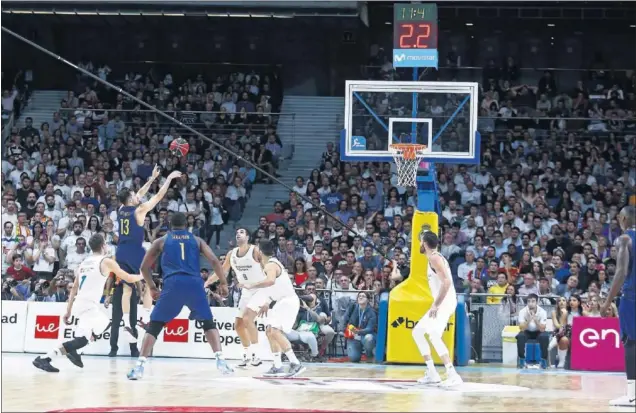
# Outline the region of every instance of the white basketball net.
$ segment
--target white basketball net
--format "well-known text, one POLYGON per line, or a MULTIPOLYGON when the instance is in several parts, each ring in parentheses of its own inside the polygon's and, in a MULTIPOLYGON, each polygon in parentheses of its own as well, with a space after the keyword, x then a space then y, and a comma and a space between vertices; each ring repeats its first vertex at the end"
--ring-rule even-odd
POLYGON ((404 187, 415 187, 418 167, 426 152, 426 145, 390 145, 389 149, 392 154, 397 167, 398 181, 398 185, 404 187))

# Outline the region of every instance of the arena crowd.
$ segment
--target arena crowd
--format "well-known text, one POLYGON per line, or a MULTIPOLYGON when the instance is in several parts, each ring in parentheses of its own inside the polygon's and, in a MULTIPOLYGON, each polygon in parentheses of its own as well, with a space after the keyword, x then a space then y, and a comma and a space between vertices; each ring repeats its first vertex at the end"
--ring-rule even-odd
MULTIPOLYGON (((619 78, 606 71, 585 73, 575 90, 562 90, 548 71, 535 86, 523 83, 513 59, 501 66, 485 67, 481 85, 479 129, 482 135, 482 164, 476 167, 437 165, 440 200, 441 253, 451 262, 456 290, 469 295, 472 303, 496 306, 510 324, 521 323, 527 295, 539 295, 539 304, 547 308, 561 338, 569 334, 570 315, 598 316, 616 268, 615 241, 621 232, 615 216, 636 192, 636 159, 633 155, 636 132, 635 77, 619 78)), ((138 190, 150 176, 155 164, 162 166, 162 180, 176 169, 185 173, 145 222, 146 244, 165 234, 172 211, 187 213, 190 231, 206 240, 222 258, 226 248, 218 244, 222 226, 240 221, 254 185, 271 183, 269 177, 137 105, 136 103, 83 77, 53 115, 37 129, 27 117, 24 128, 11 130, 2 159, 2 300, 66 302, 73 280, 73 271, 88 253, 87 239, 98 231, 104 235, 113 253, 118 246, 117 193, 122 187, 138 190), (187 139, 191 149, 186 158, 172 157, 166 146, 178 136, 187 139)), ((290 339, 309 348, 307 357, 316 361, 337 353, 337 343, 346 340, 346 355, 351 361, 373 360, 379 294, 412 276, 409 265, 413 232, 411 221, 418 202, 415 188, 397 188, 390 164, 341 162, 338 146, 328 143, 320 163, 306 176, 298 176, 288 198, 274 203, 272 212, 253 224, 253 243, 268 237, 278 245, 277 257, 287 268, 304 303, 290 339), (391 263, 384 255, 398 264, 400 277, 391 277, 391 263), (348 335, 349 324, 358 329, 356 335, 348 335)), ((275 73, 221 73, 215 78, 174 79, 169 73, 159 80, 133 73, 126 74, 124 88, 274 175, 283 146, 276 132, 277 113, 283 98, 275 73)), ((421 101, 423 111, 433 118, 448 116, 455 110, 454 101, 421 101)), ((212 287, 208 295, 212 306, 235 306, 240 294, 236 277, 232 277, 229 298, 221 298, 212 287)), ((372 63, 381 64, 370 77, 396 79, 401 77, 380 54, 372 63)), ((437 71, 438 78, 453 77, 452 71, 437 71)), ((94 72, 108 76, 107 66, 99 66, 94 72)), ((152 195, 163 182, 156 180, 148 194, 152 195)))

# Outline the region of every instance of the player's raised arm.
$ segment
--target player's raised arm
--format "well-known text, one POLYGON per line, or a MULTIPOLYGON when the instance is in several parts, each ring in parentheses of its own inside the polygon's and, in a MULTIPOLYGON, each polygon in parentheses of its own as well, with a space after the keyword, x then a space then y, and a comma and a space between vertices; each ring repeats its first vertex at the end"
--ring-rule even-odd
POLYGON ((279 276, 281 271, 280 267, 276 264, 272 263, 268 263, 264 268, 264 272, 267 277, 263 280, 258 282, 251 285, 246 285, 245 287, 250 289, 261 288, 265 288, 274 285, 278 276, 279 276))
POLYGON ((144 216, 150 211, 162 200, 170 186, 172 180, 181 177, 182 173, 178 171, 173 171, 168 177, 157 193, 148 201, 140 205, 137 210, 144 216))
POLYGON ((629 253, 631 245, 631 238, 627 235, 624 234, 619 237, 617 242, 618 250, 616 261, 617 264, 614 278, 610 290, 601 310, 601 314, 604 315, 609 307, 620 291, 625 281, 628 274, 628 267, 630 258, 629 253))
MULTIPOLYGON (((205 241, 198 237, 195 237, 199 243, 199 247, 200 251, 211 265, 215 275, 217 276, 221 284, 227 285, 226 268, 225 262, 223 266, 212 250, 205 241)), ((227 267, 229 271, 229 253, 226 257, 227 267)))
POLYGON ((144 197, 150 188, 153 182, 159 177, 161 173, 161 169, 159 165, 155 165, 151 176, 147 181, 137 192, 137 197, 140 199, 144 197))
POLYGON ((115 260, 111 258, 105 258, 102 260, 101 267, 102 273, 106 274, 113 273, 122 280, 129 283, 135 283, 141 281, 142 279, 141 275, 132 275, 123 270, 115 260))
POLYGON ((143 259, 140 267, 140 271, 144 281, 146 282, 147 287, 153 289, 157 288, 152 278, 152 270, 158 258, 162 253, 165 240, 165 236, 154 241, 149 249, 146 253, 143 259))
POLYGON ((444 264, 444 260, 441 255, 436 254, 428 256, 429 263, 435 272, 436 276, 441 280, 441 287, 438 295, 435 299, 433 306, 439 307, 445 298, 451 286, 451 278, 446 273, 446 267, 444 264))

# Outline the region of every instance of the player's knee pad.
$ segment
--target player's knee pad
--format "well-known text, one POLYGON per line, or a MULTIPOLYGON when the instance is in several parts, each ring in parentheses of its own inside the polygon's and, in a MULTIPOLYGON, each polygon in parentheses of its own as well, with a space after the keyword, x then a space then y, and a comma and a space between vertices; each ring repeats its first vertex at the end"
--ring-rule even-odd
POLYGON ((166 323, 161 321, 150 321, 146 329, 146 332, 151 335, 156 339, 162 330, 166 323))
POLYGON ((216 326, 213 320, 204 320, 202 321, 201 322, 201 327, 204 332, 206 332, 210 330, 216 329, 216 326))
POLYGON ((87 338, 83 336, 79 337, 77 337, 70 341, 63 343, 63 346, 66 351, 69 352, 75 351, 82 348, 86 346, 89 342, 87 338))

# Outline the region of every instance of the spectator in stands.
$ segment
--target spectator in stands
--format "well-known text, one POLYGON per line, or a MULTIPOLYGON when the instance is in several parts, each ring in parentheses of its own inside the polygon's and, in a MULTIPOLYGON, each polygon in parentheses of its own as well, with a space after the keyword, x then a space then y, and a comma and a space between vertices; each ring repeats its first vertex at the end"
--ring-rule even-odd
POLYGON ((523 297, 532 294, 539 295, 539 287, 537 284, 534 274, 530 273, 525 273, 527 274, 523 274, 523 283, 518 290, 518 294, 523 297))
POLYGON ((6 274, 14 280, 20 282, 20 281, 29 280, 35 275, 33 271, 28 267, 24 265, 23 256, 19 254, 13 254, 10 259, 12 264, 7 270, 6 274))
POLYGON ((352 330, 354 336, 347 340, 347 353, 348 357, 351 362, 360 362, 363 350, 367 357, 367 360, 371 361, 375 350, 375 337, 377 325, 377 316, 369 304, 369 298, 366 292, 359 292, 357 296, 357 303, 351 307, 347 312, 346 321, 347 328, 352 330))
POLYGON ((538 341, 541 349, 542 368, 547 368, 548 348, 550 340, 550 335, 545 331, 547 323, 547 313, 538 304, 538 296, 535 294, 530 294, 526 300, 527 304, 519 313, 519 327, 521 331, 516 337, 519 362, 519 368, 525 367, 525 347, 528 340, 534 340, 538 341))
POLYGON ((516 324, 518 319, 518 314, 520 309, 523 305, 523 300, 518 296, 517 291, 513 285, 507 285, 505 292, 505 296, 501 298, 498 311, 501 319, 507 323, 516 324))
POLYGON ((487 304, 497 304, 501 303, 504 293, 505 295, 509 285, 508 285, 506 274, 502 272, 498 272, 496 280, 496 284, 491 285, 488 289, 488 294, 490 294, 487 299, 487 304))

